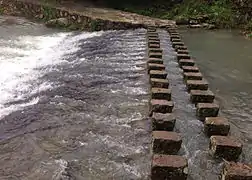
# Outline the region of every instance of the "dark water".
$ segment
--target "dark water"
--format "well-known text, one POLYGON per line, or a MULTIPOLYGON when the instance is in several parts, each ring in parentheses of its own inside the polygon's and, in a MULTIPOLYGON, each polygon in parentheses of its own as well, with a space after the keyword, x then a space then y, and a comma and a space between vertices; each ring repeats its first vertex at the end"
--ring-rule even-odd
POLYGON ((0 26, 1 37, 0 44, 1 48, 0 59, 1 73, 0 71, 1 95, 0 101, 1 109, 0 134, 0 180, 18 179, 40 180, 59 179, 104 179, 147 179, 150 171, 150 126, 147 119, 148 111, 148 80, 145 68, 146 45, 145 38, 145 30, 100 32, 94 33, 74 33, 54 32, 39 25, 30 23, 19 19, 20 24, 8 24, 0 26))

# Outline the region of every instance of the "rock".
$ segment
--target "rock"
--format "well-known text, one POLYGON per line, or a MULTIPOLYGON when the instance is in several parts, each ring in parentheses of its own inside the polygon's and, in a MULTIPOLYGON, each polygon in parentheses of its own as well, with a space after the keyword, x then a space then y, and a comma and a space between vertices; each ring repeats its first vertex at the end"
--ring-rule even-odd
POLYGON ((215 103, 198 103, 196 107, 197 107, 196 111, 196 115, 201 121, 205 121, 205 118, 208 117, 217 117, 219 112, 219 105, 215 103))
POLYGON ((68 19, 66 18, 57 18, 59 19, 54 19, 50 20, 45 23, 47 27, 68 27, 69 25, 68 19))
POLYGON ((231 162, 225 162, 225 164, 222 173, 222 180, 251 180, 252 178, 252 164, 247 164, 231 162))
POLYGON ((152 99, 160 99, 169 100, 170 102, 171 98, 171 90, 166 88, 152 88, 151 91, 151 95, 152 99))
POLYGON ((202 25, 198 24, 191 24, 190 23, 189 28, 202 28, 202 25))
POLYGON ((189 20, 185 18, 180 18, 176 20, 176 25, 188 25, 189 24, 189 20))
POLYGON ((150 81, 151 87, 154 88, 168 88, 169 86, 169 81, 166 79, 151 78, 150 81))
POLYGON ((152 99, 150 102, 150 116, 151 114, 151 117, 154 112, 161 113, 171 113, 173 109, 174 105, 175 104, 171 101, 163 100, 152 99))
MULTIPOLYGON (((213 93, 209 90, 191 90, 190 93, 190 99, 192 103, 213 103, 215 97, 213 93)), ((192 81, 194 81, 193 79, 192 81)), ((197 79, 196 81, 198 81, 197 79)))
POLYGON ((176 119, 174 115, 170 113, 163 114, 161 113, 153 113, 152 118, 152 128, 153 130, 164 131, 173 131, 176 121, 176 119))
POLYGON ((209 137, 213 135, 218 135, 227 136, 229 132, 230 128, 230 125, 227 119, 222 117, 208 117, 205 119, 204 126, 204 130, 205 132, 209 137))

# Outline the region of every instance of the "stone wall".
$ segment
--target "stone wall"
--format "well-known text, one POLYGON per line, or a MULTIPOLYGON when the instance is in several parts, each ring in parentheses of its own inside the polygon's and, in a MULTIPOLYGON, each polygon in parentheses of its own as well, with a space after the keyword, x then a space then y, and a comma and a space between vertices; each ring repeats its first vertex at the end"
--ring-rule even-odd
MULTIPOLYGON (((93 18, 81 13, 68 10, 64 8, 54 7, 47 5, 28 2, 23 1, 19 0, 0 0, 0 14, 18 16, 25 17, 31 20, 38 20, 42 22, 47 22, 51 20, 55 20, 59 18, 63 18, 68 22, 64 23, 54 24, 62 27, 62 26, 67 29, 83 30, 88 31, 111 30, 128 29, 143 28, 146 26, 143 24, 126 22, 122 21, 114 21, 103 19, 93 18)), ((61 21, 55 21, 56 23, 61 21)))

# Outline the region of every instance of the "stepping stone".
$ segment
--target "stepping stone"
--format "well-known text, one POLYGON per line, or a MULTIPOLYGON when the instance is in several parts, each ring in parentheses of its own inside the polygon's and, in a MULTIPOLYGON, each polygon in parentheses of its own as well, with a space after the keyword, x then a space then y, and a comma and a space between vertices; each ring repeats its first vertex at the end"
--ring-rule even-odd
POLYGON ((186 83, 188 92, 190 92, 192 90, 208 90, 208 83, 204 80, 187 80, 186 83))
POLYGON ((150 34, 148 33, 147 35, 148 39, 153 39, 151 38, 155 39, 159 39, 159 37, 157 33, 155 34, 150 34))
POLYGON ((227 136, 229 132, 230 128, 230 125, 227 119, 222 117, 208 117, 205 119, 204 126, 204 130, 207 135, 207 136, 218 135, 227 136))
POLYGON ((223 169, 222 174, 221 180, 252 180, 252 164, 245 164, 238 162, 239 163, 231 162, 225 162, 223 169))
POLYGON ((156 32, 147 32, 147 36, 150 36, 148 37, 153 36, 158 36, 158 33, 156 32))
POLYGON ((156 52, 150 52, 149 54, 149 58, 162 58, 162 53, 156 52))
POLYGON ((175 39, 181 39, 180 35, 170 35, 170 40, 175 39))
POLYGON ((196 115, 200 120, 205 121, 205 118, 208 117, 217 117, 219 112, 219 105, 218 105, 214 103, 198 103, 196 107, 197 108, 196 111, 196 115))
POLYGON ((160 48, 160 44, 156 44, 150 43, 149 46, 149 48, 160 48))
POLYGON ((155 45, 153 44, 158 45, 160 46, 160 40, 158 39, 154 40, 148 40, 148 44, 150 48, 150 45, 155 45))
POLYGON ((150 78, 153 78, 166 79, 167 75, 167 72, 165 71, 154 70, 150 70, 150 78))
POLYGON ((163 64, 163 62, 162 58, 149 58, 148 63, 149 65, 149 63, 158 64, 163 64))
POLYGON ((171 99, 171 91, 170 89, 160 88, 152 88, 151 91, 151 95, 152 99, 162 99, 170 101, 171 99))
POLYGON ((148 54, 153 53, 162 53, 164 51, 162 49, 158 48, 149 48, 148 52, 150 53, 148 54))
POLYGON ((182 59, 190 59, 191 58, 190 55, 186 54, 177 54, 177 60, 180 61, 182 59))
POLYGON ((149 28, 151 29, 147 29, 147 33, 157 32, 156 31, 156 29, 154 28, 149 28))
POLYGON ((170 36, 179 36, 181 35, 177 32, 173 32, 168 34, 170 34, 170 36))
POLYGON ((160 42, 160 39, 157 37, 148 37, 148 41, 156 41, 160 42))
POLYGON ((190 59, 180 59, 179 62, 180 67, 185 66, 194 66, 195 64, 194 60, 190 59))
POLYGON ((152 134, 152 148, 154 153, 163 154, 175 154, 180 150, 182 142, 182 137, 178 133, 170 131, 153 131, 152 134))
POLYGON ((199 68, 196 66, 182 66, 183 71, 186 72, 199 72, 199 68))
POLYGON ((166 79, 151 78, 150 81, 151 87, 154 88, 169 88, 169 81, 166 79))
POLYGON ((202 80, 203 78, 201 73, 200 72, 194 73, 196 72, 185 72, 184 74, 183 72, 184 79, 185 81, 190 80, 202 80))
POLYGON ((171 39, 171 41, 172 43, 177 42, 182 42, 181 39, 176 39, 175 38, 171 39))
POLYGON ((154 132, 154 130, 163 131, 173 131, 173 130, 175 126, 176 120, 175 116, 171 113, 161 114, 163 113, 153 113, 152 118, 152 128, 154 132))
POLYGON ((157 70, 164 71, 165 70, 165 66, 163 64, 149 63, 148 64, 148 72, 149 74, 150 70, 157 70))
POLYGON ((168 32, 171 33, 177 33, 178 32, 177 29, 169 29, 168 32))
POLYGON ((177 52, 179 54, 189 54, 189 51, 187 50, 178 49, 177 52))
POLYGON ((154 154, 153 158, 152 159, 151 176, 151 180, 186 180, 188 175, 188 165, 187 161, 184 157, 175 155, 164 155, 154 154))
POLYGON ((160 113, 171 113, 173 109, 174 105, 175 104, 171 101, 165 100, 152 99, 150 102, 150 115, 153 115, 151 114, 155 112, 160 113))
POLYGON ((172 42, 172 47, 175 48, 177 46, 184 46, 184 43, 182 42, 174 42, 173 44, 172 42))
POLYGON ((190 98, 191 102, 196 104, 199 103, 213 103, 215 96, 212 91, 208 90, 204 91, 205 90, 201 91, 203 90, 191 90, 190 93, 190 98))
POLYGON ((239 140, 234 137, 226 136, 211 136, 210 139, 210 153, 214 156, 219 158, 223 158, 228 161, 233 161, 237 160, 242 152, 242 144, 239 140))
POLYGON ((180 46, 178 44, 175 48, 176 51, 181 50, 187 50, 187 47, 183 45, 184 46, 180 46))

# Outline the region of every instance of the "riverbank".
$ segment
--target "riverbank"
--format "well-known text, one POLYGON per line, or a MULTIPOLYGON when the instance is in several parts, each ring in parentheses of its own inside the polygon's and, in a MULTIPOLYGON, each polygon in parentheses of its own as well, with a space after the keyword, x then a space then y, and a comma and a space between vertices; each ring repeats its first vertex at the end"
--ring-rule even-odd
POLYGON ((94 31, 105 30, 132 29, 139 28, 145 28, 148 26, 156 26, 161 27, 172 26, 176 25, 174 21, 167 20, 163 20, 159 19, 131 13, 121 11, 108 8, 100 8, 90 7, 78 6, 78 4, 74 6, 69 6, 66 4, 45 3, 40 1, 32 0, 6 0, 0 2, 0 14, 5 15, 11 15, 25 17, 29 19, 44 22, 49 26, 62 27, 67 29, 76 30, 94 31))

